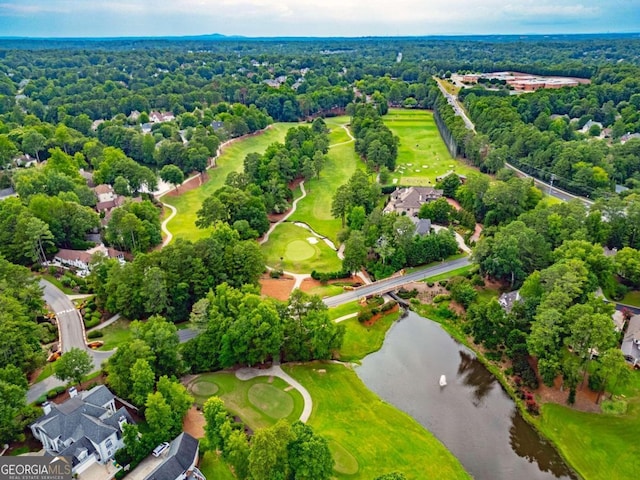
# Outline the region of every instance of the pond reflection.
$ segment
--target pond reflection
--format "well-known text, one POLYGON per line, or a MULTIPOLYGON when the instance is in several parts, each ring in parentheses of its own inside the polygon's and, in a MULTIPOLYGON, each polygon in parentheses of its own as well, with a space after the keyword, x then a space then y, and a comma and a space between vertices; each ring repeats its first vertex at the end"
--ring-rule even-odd
POLYGON ((456 342, 437 324, 412 312, 407 317, 397 322, 389 332, 381 350, 366 357, 356 371, 365 384, 382 398, 410 415, 440 439, 459 460, 474 478, 495 480, 516 478, 531 479, 575 478, 552 446, 545 441, 522 419, 513 402, 490 372, 478 361, 472 351, 456 342), (445 387, 439 387, 439 377, 444 374, 448 380, 445 387))

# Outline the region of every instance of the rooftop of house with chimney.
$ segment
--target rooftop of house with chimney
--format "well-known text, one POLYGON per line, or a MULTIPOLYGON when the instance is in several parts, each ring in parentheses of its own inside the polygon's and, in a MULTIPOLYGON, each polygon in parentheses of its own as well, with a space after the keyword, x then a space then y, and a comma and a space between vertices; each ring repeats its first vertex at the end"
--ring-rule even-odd
POLYGON ((123 423, 134 423, 128 411, 123 407, 116 409, 115 401, 116 397, 105 385, 99 385, 87 391, 78 392, 73 386, 69 391, 70 398, 64 402, 59 404, 48 402, 42 404, 44 414, 31 425, 31 429, 35 437, 41 441, 48 454, 67 455, 73 458, 74 466, 82 460, 82 455, 95 453, 102 443, 107 441, 114 436, 119 440, 122 436, 123 423))

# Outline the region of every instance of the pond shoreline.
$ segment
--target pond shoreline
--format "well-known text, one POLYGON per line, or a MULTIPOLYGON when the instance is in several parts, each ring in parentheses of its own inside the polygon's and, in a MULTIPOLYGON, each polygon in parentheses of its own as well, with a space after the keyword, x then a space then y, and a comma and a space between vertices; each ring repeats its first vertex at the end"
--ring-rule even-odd
POLYGON ((381 350, 364 358, 361 366, 356 368, 357 374, 367 387, 387 402, 411 416, 435 436, 460 460, 467 471, 476 478, 509 479, 516 475, 539 480, 581 478, 554 444, 531 422, 531 418, 522 414, 522 408, 494 367, 478 352, 462 339, 462 334, 414 311, 406 320, 395 322, 388 332, 381 350), (447 387, 439 387, 437 379, 446 373, 447 387))
POLYGON ((455 325, 449 320, 442 320, 432 318, 426 314, 409 307, 410 310, 426 319, 438 324, 454 339, 472 351, 478 359, 500 384, 503 390, 513 401, 522 417, 537 433, 537 434, 551 445, 574 475, 581 480, 585 478, 577 471, 564 452, 554 440, 545 435, 538 422, 539 422, 526 408, 523 400, 519 397, 502 370, 498 367, 481 352, 476 344, 469 341, 468 337, 455 325))

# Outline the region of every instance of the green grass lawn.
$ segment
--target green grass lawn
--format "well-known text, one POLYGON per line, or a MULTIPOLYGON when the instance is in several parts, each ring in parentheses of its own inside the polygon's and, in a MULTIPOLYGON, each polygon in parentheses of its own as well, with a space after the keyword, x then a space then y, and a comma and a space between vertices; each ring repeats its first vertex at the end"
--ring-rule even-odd
POLYGON ((599 414, 579 412, 562 405, 552 404, 543 405, 539 424, 544 434, 553 440, 573 467, 586 480, 605 478, 610 479, 621 479, 635 478, 637 474, 637 459, 640 455, 640 445, 636 439, 636 434, 640 427, 640 371, 634 370, 629 381, 615 386, 614 393, 628 402, 627 412, 622 415, 599 414))
POLYGON ((178 213, 167 225, 168 230, 173 233, 174 238, 187 238, 195 241, 208 235, 208 230, 202 230, 195 227, 196 214, 205 199, 224 184, 227 176, 230 172, 242 170, 244 160, 247 154, 254 152, 263 153, 271 143, 284 141, 287 130, 298 124, 290 123, 275 123, 264 133, 235 142, 225 148, 223 153, 217 160, 217 167, 208 171, 209 181, 197 188, 184 193, 179 196, 164 196, 163 201, 177 208, 178 213))
POLYGON ((54 362, 50 362, 52 363, 46 363, 39 374, 34 383, 37 383, 46 379, 54 374, 54 371, 53 366, 54 362))
POLYGON ((401 471, 409 480, 470 478, 458 460, 431 434, 409 416, 384 402, 367 388, 352 370, 337 364, 313 364, 300 366, 282 366, 285 370, 308 389, 314 401, 314 407, 309 422, 316 432, 326 437, 334 454, 336 479, 358 479, 369 480, 388 472, 401 471), (319 373, 321 368, 327 373, 319 373))
POLYGON ((355 152, 353 143, 349 138, 342 126, 348 123, 350 117, 336 117, 325 120, 331 130, 330 137, 330 144, 335 146, 331 147, 328 156, 328 161, 321 172, 320 177, 305 181, 305 188, 308 196, 298 202, 296 212, 290 217, 290 221, 299 221, 307 223, 317 232, 329 238, 337 244, 337 234, 342 227, 340 219, 334 219, 331 214, 331 204, 334 195, 339 186, 347 182, 357 168, 365 168, 355 152))
POLYGON ((627 413, 619 416, 579 412, 558 404, 546 404, 542 406, 542 416, 540 424, 544 434, 553 440, 576 471, 585 479, 629 479, 637 477, 638 467, 637 460, 640 456, 640 445, 637 440, 637 433, 640 429, 640 398, 629 402, 627 413))
POLYGON ((199 466, 200 471, 202 472, 207 479, 216 480, 235 480, 236 477, 233 475, 227 463, 214 452, 209 451, 203 454, 205 455, 201 459, 199 466))
POLYGON ((365 326, 359 322, 356 317, 341 322, 346 328, 343 345, 339 352, 341 361, 357 361, 374 352, 381 348, 387 332, 391 326, 399 317, 399 313, 396 312, 381 318, 370 327, 365 326))
POLYGON ((316 295, 322 298, 334 296, 339 294, 344 293, 344 288, 341 286, 330 284, 322 285, 314 288, 306 292, 310 295, 316 295))
POLYGON ((640 307, 640 291, 638 290, 628 292, 621 301, 621 303, 640 307))
POLYGON ((346 303, 336 307, 330 308, 328 311, 329 319, 334 320, 348 314, 354 313, 359 311, 361 307, 358 300, 352 302, 346 303))
POLYGON ((445 280, 452 277, 457 276, 463 276, 467 274, 475 265, 469 265, 464 267, 463 267, 441 274, 429 277, 422 281, 426 283, 431 282, 436 282, 441 280, 445 280))
POLYGON ((121 343, 128 342, 131 338, 131 333, 129 329, 130 321, 120 318, 112 324, 102 329, 103 337, 93 339, 97 341, 100 340, 104 341, 104 345, 98 349, 100 350, 111 350, 118 347, 121 343))
POLYGON ((395 179, 398 185, 412 185, 433 186, 436 182, 436 177, 452 169, 461 174, 467 174, 477 170, 451 157, 444 142, 440 136, 431 111, 421 110, 390 109, 388 114, 383 117, 385 123, 400 140, 396 170, 392 173, 390 183, 395 179))
POLYGON ((197 403, 201 405, 212 395, 217 395, 223 400, 227 409, 234 414, 239 416, 252 430, 272 426, 279 418, 286 418, 292 422, 298 420, 304 406, 303 398, 298 391, 294 389, 285 390, 289 385, 280 378, 274 378, 272 383, 269 383, 269 377, 258 377, 248 381, 241 381, 233 373, 223 372, 202 374, 190 385, 190 389, 197 403))
POLYGON ((310 232, 289 222, 285 222, 277 227, 271 234, 267 243, 262 246, 265 254, 267 265, 274 267, 281 266, 284 270, 296 273, 308 273, 315 269, 322 272, 340 270, 342 266, 341 260, 337 257, 337 253, 310 232), (316 238, 317 243, 311 243, 308 238, 316 238))
POLYGON ((500 294, 499 290, 483 287, 479 289, 477 289, 478 295, 478 299, 482 300, 486 302, 487 302, 494 298, 497 299, 499 298, 500 294))
POLYGON ((39 276, 48 281, 64 292, 67 295, 72 295, 78 293, 76 292, 75 292, 70 288, 63 285, 61 281, 54 276, 47 273, 43 273, 45 274, 40 274, 39 276))

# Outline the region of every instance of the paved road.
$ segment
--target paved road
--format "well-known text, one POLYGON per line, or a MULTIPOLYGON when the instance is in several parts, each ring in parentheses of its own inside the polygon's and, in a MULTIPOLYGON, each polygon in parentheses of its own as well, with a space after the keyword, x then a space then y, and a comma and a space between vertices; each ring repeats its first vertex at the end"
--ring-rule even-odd
MULTIPOLYGON (((79 348, 88 352, 93 360, 93 371, 99 370, 103 362, 115 353, 115 350, 105 351, 92 350, 87 347, 84 337, 84 325, 81 316, 68 296, 54 285, 45 280, 39 280, 42 288, 45 301, 57 316, 61 340, 62 351, 66 352, 73 348, 79 348)), ((34 402, 37 398, 53 388, 64 385, 61 381, 52 376, 31 386, 27 393, 27 402, 34 402)), ((188 329, 178 331, 181 344, 196 336, 198 332, 188 329)))
MULTIPOLYGON (((528 174, 508 163, 504 163, 506 167, 515 171, 521 176, 533 179, 536 186, 547 194, 564 202, 576 199, 581 200, 589 208, 594 202, 586 198, 574 195, 568 192, 552 186, 548 183, 542 181, 533 176, 528 174)), ((467 128, 475 132, 475 126, 469 118, 455 95, 450 94, 441 83, 439 79, 435 78, 439 88, 456 114, 462 118, 467 128)))
POLYGON ((401 276, 382 280, 333 297, 326 298, 322 301, 329 307, 333 307, 356 300, 364 296, 374 295, 388 292, 391 289, 400 287, 405 284, 415 281, 419 281, 429 277, 448 272, 471 264, 472 263, 469 257, 465 257, 458 259, 444 262, 439 265, 423 269, 401 276))
POLYGON ((508 163, 504 163, 506 167, 515 171, 521 176, 533 179, 535 185, 547 194, 556 198, 564 202, 566 202, 577 199, 583 202, 589 208, 594 202, 586 198, 578 196, 552 186, 548 183, 542 181, 528 174, 514 166, 508 163))

